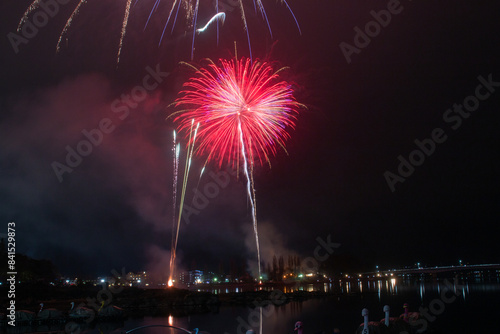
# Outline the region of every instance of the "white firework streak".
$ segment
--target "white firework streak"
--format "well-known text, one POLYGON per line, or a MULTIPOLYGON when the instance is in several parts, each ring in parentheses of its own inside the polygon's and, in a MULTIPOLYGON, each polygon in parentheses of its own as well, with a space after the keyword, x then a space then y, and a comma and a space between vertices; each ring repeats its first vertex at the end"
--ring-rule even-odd
POLYGON ((23 15, 18 25, 17 29, 18 33, 21 29, 24 23, 27 22, 29 14, 41 6, 40 5, 41 0, 34 0, 27 9, 23 15))
POLYGON ((60 50, 60 44, 69 27, 70 27, 74 18, 79 12, 80 7, 85 3, 86 3, 87 0, 80 0, 78 4, 70 16, 65 25, 59 37, 58 44, 57 42, 56 48, 56 52, 59 52, 60 50))
POLYGON ((244 173, 247 179, 247 193, 249 200, 251 204, 252 214, 252 218, 256 244, 258 263, 258 274, 259 275, 258 279, 260 283, 261 271, 260 248, 258 235, 256 210, 255 191, 253 181, 253 176, 251 176, 248 170, 248 166, 242 129, 241 127, 241 123, 239 120, 238 124, 238 128, 240 136, 241 148, 241 152, 243 159, 244 166, 243 167, 244 173))
MULTIPOLYGON (((197 19, 200 0, 174 0, 158 44, 161 44, 167 27, 175 10, 175 14, 172 25, 172 33, 176 23, 179 10, 182 4, 187 21, 191 21, 190 26, 193 30, 193 37, 191 55, 192 60, 194 56, 194 42, 196 32, 200 33, 206 30, 211 23, 215 20, 217 21, 217 45, 219 42, 219 20, 225 21, 225 13, 218 11, 218 0, 216 0, 216 13, 203 28, 197 29, 197 19)), ((117 63, 119 63, 124 39, 126 34, 130 12, 131 4, 132 0, 126 0, 124 18, 122 22, 122 26, 117 55, 117 63)), ((71 25, 74 19, 78 15, 80 8, 84 4, 89 0, 80 0, 64 26, 60 34, 56 47, 56 52, 60 52, 60 46, 63 39, 71 25)), ((21 30, 23 26, 28 20, 29 16, 36 10, 40 8, 42 0, 34 0, 29 6, 24 13, 18 24, 17 31, 21 30)), ((251 43, 249 30, 246 16, 244 8, 243 0, 238 0, 238 4, 241 12, 241 16, 248 40, 250 59, 252 59, 251 43)), ((253 0, 254 6, 260 12, 268 27, 271 38, 273 38, 272 31, 262 0, 253 0)), ((286 0, 281 0, 281 3, 286 5, 292 16, 296 24, 300 34, 302 34, 297 20, 291 8, 286 0)), ((158 8, 161 0, 156 0, 150 13, 144 28, 145 29, 149 22, 152 15, 158 8)))
POLYGON ((215 15, 209 20, 205 26, 196 30, 199 33, 204 32, 213 22, 217 20, 218 23, 219 19, 223 23, 225 22, 225 18, 226 16, 224 12, 220 12, 215 15))
POLYGON ((117 62, 118 64, 120 60, 120 56, 122 48, 123 42, 126 32, 130 11, 131 1, 133 0, 127 0, 124 17, 122 24, 121 37, 120 35, 119 47, 117 55, 117 62))

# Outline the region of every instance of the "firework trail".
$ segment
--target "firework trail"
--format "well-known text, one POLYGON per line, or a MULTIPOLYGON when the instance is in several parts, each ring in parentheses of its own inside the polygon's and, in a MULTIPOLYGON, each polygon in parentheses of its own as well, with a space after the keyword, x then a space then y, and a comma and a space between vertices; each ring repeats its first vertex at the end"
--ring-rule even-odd
POLYGON ((209 20, 205 26, 196 30, 199 33, 204 32, 209 26, 209 25, 215 21, 219 22, 220 19, 224 24, 225 18, 226 16, 224 12, 220 12, 215 15, 209 20))
POLYGON ((18 25, 17 30, 19 32, 24 24, 25 23, 28 21, 28 18, 31 13, 35 10, 39 8, 41 0, 34 0, 26 10, 21 19, 18 25))
POLYGON ((174 130, 173 135, 173 195, 173 210, 172 233, 171 248, 170 271, 168 283, 168 287, 173 285, 172 279, 173 275, 173 270, 175 263, 175 255, 174 245, 176 242, 175 237, 177 233, 176 230, 176 208, 178 177, 179 158, 180 146, 176 141, 176 133, 174 130))
POLYGON ((122 48, 123 42, 126 32, 130 11, 131 1, 133 0, 127 0, 124 17, 122 24, 122 28, 120 37, 119 46, 117 57, 117 62, 118 64, 120 60, 120 56, 122 48))
POLYGON ((241 13, 244 26, 247 36, 247 37, 249 48, 250 59, 252 59, 251 45, 249 31, 248 27, 245 13, 243 5, 243 3, 241 0, 239 1, 241 13))
MULTIPOLYGON (((170 10, 159 41, 159 46, 164 38, 167 27, 172 19, 172 33, 176 23, 181 5, 183 7, 185 19, 189 24, 186 31, 192 30, 191 61, 194 57, 194 46, 196 33, 204 32, 213 21, 217 19, 217 45, 219 42, 219 20, 225 21, 225 13, 219 11, 219 4, 218 0, 215 1, 215 14, 209 22, 203 28, 197 28, 198 15, 200 0, 173 0, 172 6, 170 10), (171 15, 175 12, 175 16, 171 15)), ((117 63, 120 63, 120 58, 129 20, 130 12, 132 4, 132 0, 125 0, 125 9, 123 15, 122 26, 118 45, 117 58, 117 63)), ((61 43, 79 12, 81 7, 89 0, 79 0, 75 8, 65 24, 59 36, 56 48, 56 52, 60 51, 61 43)), ((24 13, 18 24, 17 30, 20 31, 22 27, 28 20, 30 15, 36 10, 40 8, 42 0, 33 0, 24 13)), ((249 47, 250 59, 252 56, 250 34, 243 0, 238 0, 238 6, 240 9, 242 22, 246 33, 249 47)), ((272 30, 262 0, 253 0, 255 10, 259 12, 267 25, 272 39, 272 30)), ((158 10, 161 0, 155 0, 154 4, 146 21, 144 28, 145 30, 154 12, 158 10)), ((301 30, 297 20, 291 8, 286 0, 281 0, 281 3, 285 5, 291 14, 301 35, 301 30)), ((138 4, 136 0, 134 4, 138 4)))
POLYGON ((66 34, 73 21, 73 20, 79 12, 81 6, 85 3, 86 3, 86 0, 80 0, 79 2, 70 16, 62 30, 59 37, 56 47, 56 52, 60 52, 60 44, 63 38, 66 34))
POLYGON ((238 165, 241 159, 243 171, 247 182, 246 190, 252 211, 252 220, 255 234, 260 278, 260 251, 258 235, 255 190, 253 179, 253 167, 255 161, 270 163, 270 156, 276 154, 278 147, 285 149, 284 142, 289 136, 287 130, 294 127, 298 110, 302 105, 295 101, 291 84, 279 78, 279 74, 282 69, 275 71, 271 65, 265 62, 253 61, 243 58, 239 60, 220 60, 220 66, 209 60, 208 66, 199 69, 189 64, 196 72, 184 85, 185 89, 181 91, 174 105, 185 109, 177 111, 171 115, 178 124, 181 132, 191 131, 193 119, 201 124, 198 134, 196 153, 200 155, 207 155, 207 161, 214 160, 220 167, 225 163, 238 165))
POLYGON ((241 144, 241 148, 243 160, 243 170, 245 175, 247 179, 247 193, 249 200, 251 204, 252 212, 252 219, 255 237, 256 239, 256 243, 258 262, 258 278, 260 283, 261 277, 261 271, 260 248, 258 236, 257 220, 256 211, 256 203, 254 186, 248 170, 248 164, 246 156, 245 147, 245 143, 243 137, 243 132, 241 126, 241 122, 238 122, 238 127, 240 138, 241 144))
MULTIPOLYGON (((66 22, 59 36, 58 41, 56 45, 56 52, 60 52, 60 46, 63 39, 71 25, 73 21, 78 14, 82 5, 84 5, 88 0, 79 0, 79 2, 66 22)), ((120 59, 121 52, 128 24, 128 21, 130 13, 130 9, 132 0, 126 0, 125 10, 122 23, 122 27, 120 36, 118 49, 117 56, 117 63, 119 63, 120 59)), ((29 15, 40 7, 41 0, 34 0, 27 9, 23 15, 17 27, 17 31, 20 31, 23 25, 28 21, 29 15)))
POLYGON ((192 39, 191 56, 191 60, 195 59, 194 58, 194 45, 196 33, 196 28, 198 13, 199 4, 199 0, 197 0, 194 14, 193 23, 193 35, 192 39))
MULTIPOLYGON (((217 19, 217 45, 219 45, 219 22, 217 19)), ((218 0, 215 0, 216 15, 220 14, 219 13, 218 0)), ((225 19, 225 16, 224 17, 225 19)))
POLYGON ((183 209, 187 185, 194 147, 199 126, 199 122, 197 125, 193 135, 194 118, 191 123, 190 136, 189 134, 188 146, 184 171, 179 208, 179 212, 177 216, 177 221, 175 218, 177 191, 177 178, 179 163, 180 144, 175 145, 175 131, 174 134, 174 186, 173 200, 174 218, 172 229, 171 260, 170 258, 170 270, 168 282, 169 287, 173 285, 173 281, 175 266, 176 253, 179 235, 180 225, 183 209))

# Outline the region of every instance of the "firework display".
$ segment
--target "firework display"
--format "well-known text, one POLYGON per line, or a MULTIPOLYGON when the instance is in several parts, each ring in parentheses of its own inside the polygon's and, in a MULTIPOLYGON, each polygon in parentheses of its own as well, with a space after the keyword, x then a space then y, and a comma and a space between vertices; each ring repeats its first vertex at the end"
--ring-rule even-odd
MULTIPOLYGON (((221 167, 224 163, 241 166, 247 182, 246 189, 252 212, 252 218, 257 250, 259 276, 260 278, 260 252, 258 236, 255 191, 253 179, 254 162, 270 163, 270 157, 275 154, 280 146, 285 151, 285 141, 289 136, 288 130, 293 129, 300 104, 294 99, 292 85, 280 78, 279 74, 284 68, 276 70, 269 63, 257 61, 253 62, 246 57, 239 60, 219 60, 220 66, 210 60, 208 66, 200 68, 193 67, 195 74, 184 85, 185 89, 180 92, 180 96, 173 105, 180 109, 172 115, 180 130, 189 136, 188 143, 191 154, 196 140, 196 155, 207 156, 207 162, 213 160, 221 167), (193 126, 195 121, 199 124, 192 138, 193 126)), ((183 211, 179 209, 179 220, 183 211)))
POLYGON ((174 121, 179 124, 179 130, 186 132, 190 128, 192 118, 200 123, 197 151, 200 155, 207 155, 209 160, 216 160, 220 167, 225 163, 235 164, 240 161, 243 147, 246 151, 246 157, 253 161, 257 160, 261 163, 270 161, 270 156, 275 155, 279 148, 285 149, 285 141, 289 136, 288 129, 293 129, 300 104, 294 100, 292 84, 279 79, 279 73, 283 68, 275 71, 269 63, 256 61, 252 63, 249 58, 238 60, 220 60, 220 67, 211 61, 207 67, 196 70, 195 75, 184 84, 185 89, 180 92, 180 97, 176 100, 175 105, 184 109, 175 113, 174 121), (242 133, 244 142, 240 143, 242 133))
MULTIPOLYGON (((270 63, 253 59, 247 15, 248 10, 254 10, 266 24, 272 39, 272 29, 262 0, 232 0, 232 5, 239 10, 248 42, 249 57, 229 60, 220 59, 217 64, 209 59, 207 65, 198 68, 188 64, 196 73, 185 83, 183 89, 173 104, 177 109, 171 116, 178 127, 178 131, 187 138, 186 157, 183 175, 179 175, 180 144, 174 131, 173 162, 173 212, 170 269, 168 285, 172 287, 181 220, 193 154, 205 158, 205 164, 200 174, 200 178, 207 163, 212 161, 220 167, 225 164, 231 165, 242 172, 246 180, 246 190, 252 213, 252 218, 257 250, 259 277, 261 264, 257 225, 256 203, 253 174, 255 164, 271 164, 271 158, 281 149, 286 152, 285 143, 289 136, 289 130, 294 128, 298 111, 301 106, 293 97, 293 85, 282 78, 281 73, 285 68, 275 69, 270 63), (182 178, 182 186, 177 184, 182 178)), ((219 0, 215 0, 213 11, 205 13, 207 6, 203 7, 204 25, 198 26, 200 0, 172 0, 164 11, 160 5, 161 0, 154 0, 149 15, 145 21, 144 30, 154 15, 163 15, 162 20, 163 29, 159 41, 160 46, 168 27, 172 34, 180 15, 184 17, 187 24, 185 31, 192 34, 191 51, 191 61, 194 56, 195 36, 204 32, 216 25, 217 33, 217 44, 219 39, 219 25, 225 21, 227 13, 220 11, 219 0)), ((124 10, 119 12, 122 22, 116 60, 119 64, 132 8, 138 4, 139 0, 123 0, 124 10)), ((60 33, 56 46, 56 52, 60 51, 62 42, 66 37, 74 21, 88 0, 76 0, 75 6, 60 33)), ((41 0, 33 0, 20 20, 17 28, 19 32, 37 9, 45 4, 41 0)), ((300 33, 300 28, 294 14, 286 0, 281 0, 293 17, 300 33)))
MULTIPOLYGON (((217 43, 219 34, 219 23, 224 22, 226 13, 219 11, 219 5, 218 0, 215 0, 215 4, 214 13, 211 19, 202 27, 198 27, 198 13, 200 5, 200 0, 173 0, 173 2, 165 23, 160 39, 159 45, 163 39, 170 22, 172 22, 172 32, 176 23, 181 6, 187 22, 190 22, 186 30, 192 31, 191 61, 194 57, 194 44, 196 35, 205 31, 213 22, 217 22, 217 43)), ((125 6, 123 14, 122 25, 118 46, 117 57, 117 63, 119 63, 124 40, 127 30, 132 3, 132 0, 124 0, 125 6)), ((60 33, 56 47, 56 52, 60 52, 61 43, 66 35, 74 20, 79 13, 81 8, 89 0, 78 0, 77 4, 69 17, 60 33)), ((20 31, 23 26, 28 20, 31 14, 40 7, 42 0, 33 0, 24 13, 18 25, 17 30, 20 31)), ((251 45, 249 31, 243 0, 236 0, 239 8, 241 12, 241 16, 248 41, 250 56, 252 59, 251 45)), ((253 5, 256 11, 260 12, 268 27, 272 38, 272 32, 262 0, 253 0, 253 5)), ((161 0, 155 0, 154 4, 148 17, 144 29, 147 26, 152 16, 159 8, 161 0)), ((286 0, 280 0, 287 7, 294 19, 300 34, 302 32, 294 14, 286 0)), ((135 6, 139 0, 134 1, 135 6)))

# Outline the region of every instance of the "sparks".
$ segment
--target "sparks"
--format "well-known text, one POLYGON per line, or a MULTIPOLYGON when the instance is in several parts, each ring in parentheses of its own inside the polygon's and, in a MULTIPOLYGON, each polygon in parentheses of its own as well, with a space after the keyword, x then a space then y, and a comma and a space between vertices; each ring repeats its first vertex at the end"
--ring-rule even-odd
POLYGON ((190 128, 192 118, 201 123, 198 135, 197 154, 208 156, 207 160, 214 160, 218 162, 219 167, 226 163, 235 164, 240 160, 241 146, 239 127, 241 127, 247 152, 247 157, 258 160, 261 164, 265 162, 270 163, 270 157, 276 154, 279 146, 285 150, 285 142, 289 137, 287 130, 294 128, 298 110, 302 105, 295 101, 291 84, 279 79, 279 73, 283 68, 275 71, 269 63, 257 61, 253 63, 247 57, 240 60, 220 60, 220 67, 211 61, 207 67, 197 69, 194 77, 183 84, 186 89, 180 92, 180 97, 174 102, 174 106, 186 108, 174 113, 174 122, 178 122, 180 131, 186 132, 190 128))
POLYGON ((192 128, 193 120, 197 120, 201 125, 198 133, 197 154, 208 156, 207 161, 216 160, 220 168, 224 162, 238 166, 242 160, 242 167, 247 183, 246 189, 252 212, 252 220, 256 244, 259 282, 261 275, 260 250, 257 223, 256 199, 253 178, 254 161, 270 163, 269 157, 276 154, 278 146, 285 149, 284 142, 289 136, 287 129, 293 129, 300 104, 295 101, 291 84, 279 78, 279 73, 282 69, 274 71, 272 66, 265 62, 253 62, 249 59, 242 58, 241 60, 220 60, 220 66, 210 61, 208 66, 200 69, 193 67, 196 71, 195 75, 184 84, 185 90, 180 92, 180 97, 174 102, 174 106, 185 108, 174 113, 174 122, 179 123, 179 128, 183 133, 192 128))
POLYGON ((191 128, 189 137, 186 161, 184 169, 183 182, 181 190, 179 209, 179 214, 175 214, 177 208, 176 204, 177 200, 177 185, 180 147, 179 143, 176 144, 176 133, 174 130, 174 149, 173 147, 174 159, 173 198, 173 213, 172 236, 171 250, 170 267, 169 278, 168 282, 169 286, 173 286, 173 279, 175 271, 175 264, 177 247, 179 236, 180 226, 185 198, 186 191, 194 148, 198 129, 200 124, 198 123, 193 133, 194 118, 191 122, 191 128))
MULTIPOLYGON (((173 0, 172 5, 170 8, 159 42, 161 44, 168 26, 171 22, 171 33, 176 24, 181 6, 183 9, 183 14, 187 23, 186 32, 192 32, 191 55, 191 61, 194 56, 195 35, 206 30, 211 23, 217 20, 217 45, 219 42, 219 21, 224 22, 226 14, 223 12, 219 12, 219 4, 218 0, 215 1, 215 13, 204 27, 198 28, 198 13, 200 6, 200 0, 173 0)), ((132 0, 124 0, 124 11, 120 13, 123 17, 116 58, 117 64, 119 63, 126 34, 132 5, 132 0)), ((69 17, 60 33, 56 46, 56 52, 60 52, 61 44, 73 22, 78 15, 82 6, 86 4, 89 0, 78 0, 77 4, 69 17)), ((42 0, 33 0, 23 14, 18 24, 17 31, 19 32, 32 16, 36 16, 35 12, 44 6, 42 0)), ((250 31, 247 22, 247 17, 244 5, 247 2, 243 0, 235 0, 234 5, 238 7, 240 11, 244 29, 246 33, 249 47, 250 58, 252 58, 250 31)), ((256 11, 260 12, 262 18, 267 24, 271 38, 272 38, 272 30, 262 0, 252 0, 256 11)), ((143 29, 147 27, 153 14, 158 10, 161 0, 155 0, 143 29)), ((301 30, 298 22, 291 8, 286 0, 281 0, 281 3, 285 5, 291 14, 295 22, 299 32, 301 35, 301 30)), ((203 17, 207 17, 206 13, 203 13, 203 17)))

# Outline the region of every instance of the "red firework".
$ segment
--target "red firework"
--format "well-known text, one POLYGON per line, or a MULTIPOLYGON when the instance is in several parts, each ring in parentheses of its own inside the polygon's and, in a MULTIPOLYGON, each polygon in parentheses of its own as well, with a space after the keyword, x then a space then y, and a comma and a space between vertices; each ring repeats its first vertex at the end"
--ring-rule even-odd
POLYGON ((241 154, 245 154, 252 161, 257 158, 262 165, 264 161, 269 162, 269 156, 276 154, 278 145, 284 149, 284 141, 290 137, 287 130, 294 127, 300 104, 294 99, 292 85, 280 78, 279 73, 282 69, 275 71, 269 63, 243 59, 230 61, 219 59, 220 67, 211 61, 207 67, 196 69, 195 75, 182 85, 187 89, 181 91, 174 105, 186 108, 176 112, 174 121, 179 123, 179 130, 189 132, 192 128, 192 121, 200 124, 196 140, 197 152, 201 155, 208 154, 207 160, 216 160, 220 166, 226 161, 232 163, 239 161, 241 154))

